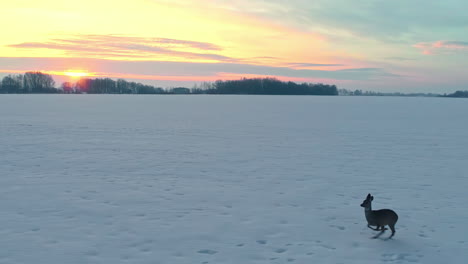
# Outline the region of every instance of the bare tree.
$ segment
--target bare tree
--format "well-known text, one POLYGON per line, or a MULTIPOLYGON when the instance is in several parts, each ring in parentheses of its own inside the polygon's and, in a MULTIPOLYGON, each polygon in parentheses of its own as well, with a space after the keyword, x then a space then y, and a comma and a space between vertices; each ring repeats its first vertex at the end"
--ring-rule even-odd
POLYGON ((34 93, 51 92, 54 90, 55 82, 52 77, 48 74, 46 74, 39 72, 26 72, 23 79, 24 88, 27 93, 34 93))
POLYGON ((21 93, 23 92, 23 88, 22 84, 23 76, 21 75, 9 75, 4 77, 1 83, 3 93, 21 93))
POLYGON ((64 82, 63 84, 62 82, 61 89, 62 89, 64 93, 73 93, 73 84, 70 82, 64 82))

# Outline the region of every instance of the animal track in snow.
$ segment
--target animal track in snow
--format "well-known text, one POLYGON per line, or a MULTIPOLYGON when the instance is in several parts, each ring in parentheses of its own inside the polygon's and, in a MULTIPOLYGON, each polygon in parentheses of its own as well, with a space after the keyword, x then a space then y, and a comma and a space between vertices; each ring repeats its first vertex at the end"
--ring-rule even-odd
POLYGON ((283 248, 279 248, 275 250, 273 251, 280 254, 283 253, 287 251, 288 250, 283 248))
POLYGON ((219 253, 215 250, 208 249, 205 249, 197 251, 197 253, 211 255, 215 255, 213 254, 219 253))
POLYGON ((422 255, 415 256, 411 254, 405 253, 394 254, 392 253, 385 253, 380 256, 382 256, 381 260, 384 262, 397 263, 418 263, 421 256, 422 255))

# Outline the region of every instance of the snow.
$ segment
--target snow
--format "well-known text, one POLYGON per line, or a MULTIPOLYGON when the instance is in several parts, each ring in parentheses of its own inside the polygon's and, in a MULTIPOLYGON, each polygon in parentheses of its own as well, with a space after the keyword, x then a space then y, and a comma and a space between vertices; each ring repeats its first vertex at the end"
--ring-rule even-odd
POLYGON ((66 95, 1 95, 0 103, 0 263, 78 263, 191 263, 437 263, 464 263, 468 257, 467 162, 468 153, 467 120, 468 104, 463 100, 440 98, 267 96, 196 96, 66 95), (399 214, 395 237, 388 241, 389 230, 378 239, 370 239, 377 232, 368 229, 361 203, 369 191, 374 196, 373 209, 390 208, 399 214))

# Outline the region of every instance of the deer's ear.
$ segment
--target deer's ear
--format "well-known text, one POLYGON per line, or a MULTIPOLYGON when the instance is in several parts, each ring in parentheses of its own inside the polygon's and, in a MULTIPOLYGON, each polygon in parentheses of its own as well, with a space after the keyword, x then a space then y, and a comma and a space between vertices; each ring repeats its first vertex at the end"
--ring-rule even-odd
POLYGON ((370 198, 372 202, 374 198, 374 197, 372 195, 370 198))
POLYGON ((370 199, 371 198, 371 194, 370 193, 367 195, 367 199, 370 199))

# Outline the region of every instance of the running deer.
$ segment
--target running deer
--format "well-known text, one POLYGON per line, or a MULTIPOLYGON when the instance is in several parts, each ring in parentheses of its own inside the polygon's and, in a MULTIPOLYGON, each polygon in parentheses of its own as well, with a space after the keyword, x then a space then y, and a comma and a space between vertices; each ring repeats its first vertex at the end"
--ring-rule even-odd
POLYGON ((372 210, 372 202, 374 197, 368 194, 366 198, 360 206, 365 208, 365 216, 368 223, 368 227, 373 230, 378 231, 382 231, 372 238, 377 238, 384 233, 388 229, 384 226, 388 225, 393 233, 387 238, 389 239, 393 237, 395 233, 395 225, 398 219, 398 215, 392 210, 388 209, 372 210), (376 226, 375 229, 370 226, 376 226))

